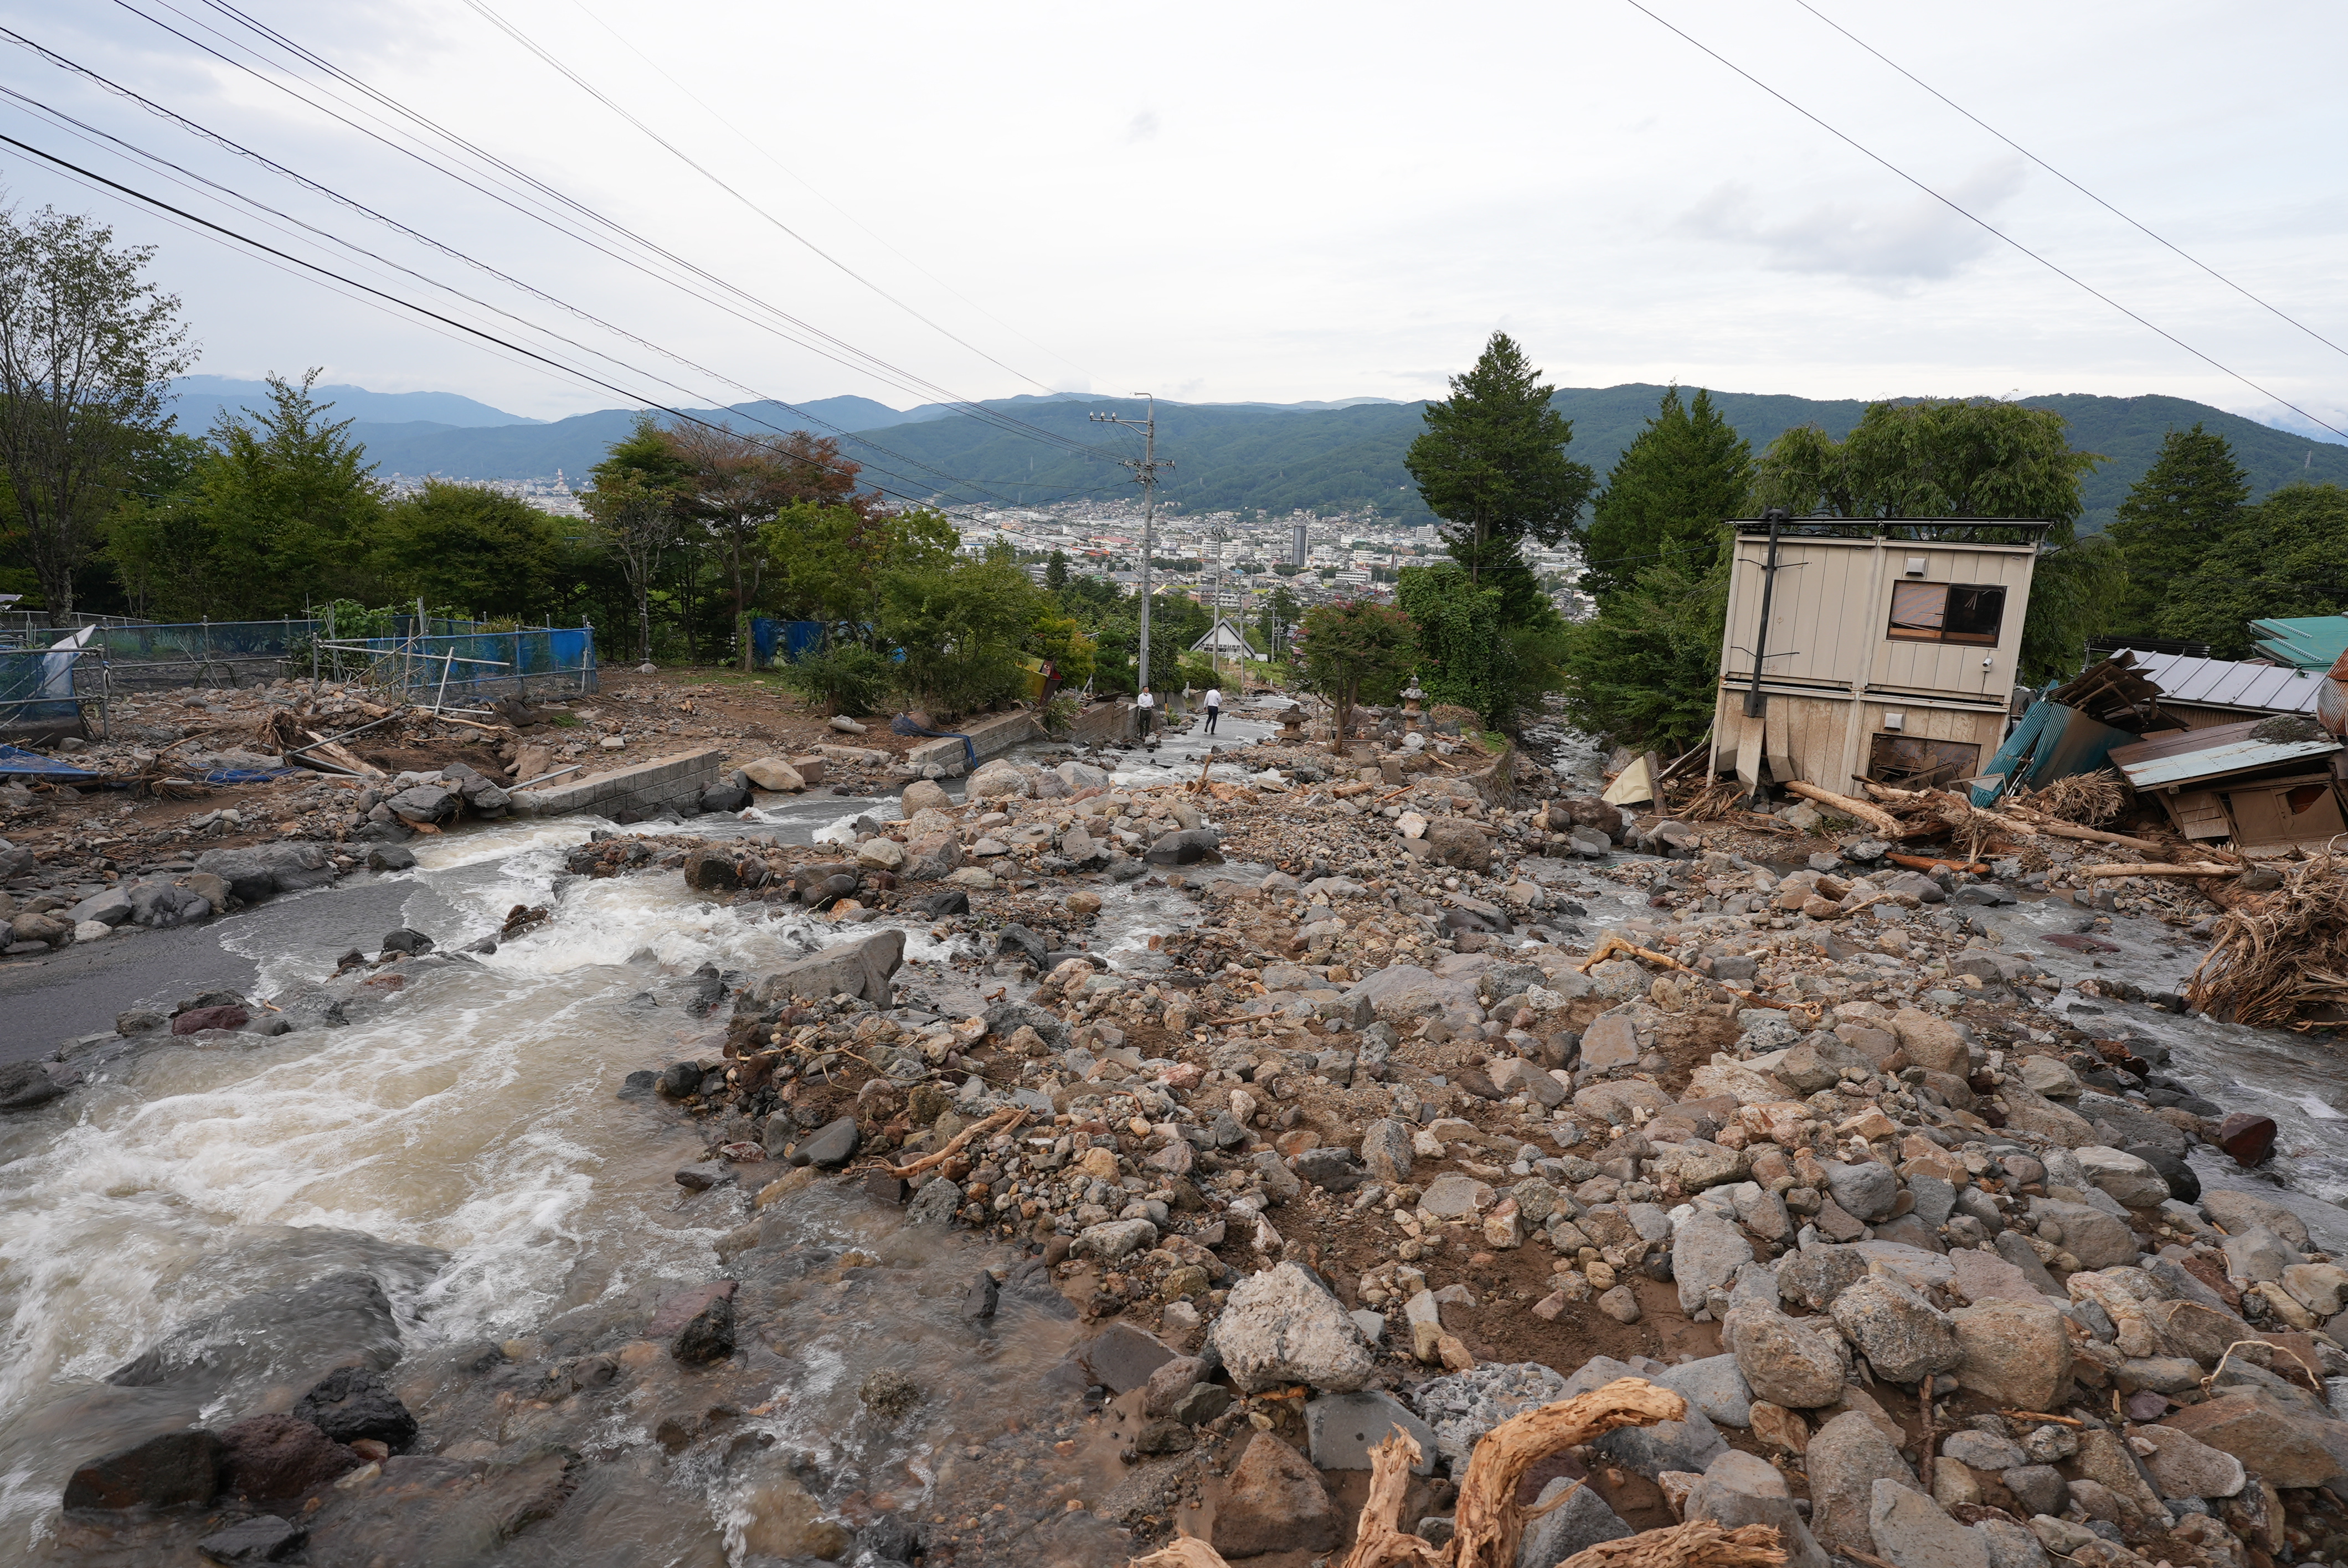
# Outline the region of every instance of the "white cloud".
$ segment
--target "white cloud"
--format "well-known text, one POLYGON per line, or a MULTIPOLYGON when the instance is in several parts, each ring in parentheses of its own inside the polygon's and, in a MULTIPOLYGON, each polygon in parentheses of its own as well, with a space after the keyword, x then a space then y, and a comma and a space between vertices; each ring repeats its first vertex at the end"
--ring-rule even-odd
MULTIPOLYGON (((1693 237, 1756 249, 1765 267, 1774 271, 1835 275, 1894 286, 1950 278, 1983 255, 2006 248, 1993 236, 1944 202, 1900 185, 1907 195, 1881 200, 1841 200, 1814 203, 1783 220, 1772 220, 1748 183, 1732 182, 1718 186, 1682 217, 1676 228, 1693 237)), ((1993 161, 1945 191, 1956 205, 1993 223, 1999 210, 2023 191, 2028 166, 2017 157, 1993 161)), ((1889 174, 1866 181, 1889 186, 1889 174)))

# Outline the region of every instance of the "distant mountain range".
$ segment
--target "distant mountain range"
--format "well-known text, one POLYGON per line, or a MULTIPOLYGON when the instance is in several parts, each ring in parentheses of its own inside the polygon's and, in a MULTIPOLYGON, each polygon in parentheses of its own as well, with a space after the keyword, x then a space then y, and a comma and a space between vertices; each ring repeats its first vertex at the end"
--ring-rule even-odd
MULTIPOLYGON (((851 395, 790 405, 766 402, 691 413, 750 430, 806 428, 839 438, 844 453, 867 466, 867 480, 906 498, 1022 505, 1131 494, 1131 475, 1116 462, 1138 453, 1138 436, 1089 421, 1096 409, 1139 417, 1139 401, 1064 394, 988 401, 984 418, 940 404, 901 411, 851 395)), ((1422 427, 1422 403, 1356 399, 1303 404, 1158 404, 1159 455, 1173 460, 1161 496, 1192 512, 1258 507, 1272 513, 1357 509, 1370 502, 1398 521, 1431 521, 1402 465, 1406 447, 1422 427)), ((343 386, 315 389, 353 427, 380 473, 478 479, 581 478, 633 424, 637 411, 613 408, 551 422, 528 421, 451 393, 381 394, 343 386)), ((2296 479, 2348 483, 2348 450, 2182 398, 2062 395, 2022 400, 2065 415, 2075 445, 2108 458, 2083 484, 2086 529, 2099 529, 2156 455, 2165 432, 2199 423, 2230 440, 2258 496, 2296 479)), ((1560 389, 1552 403, 1573 425, 1572 456, 1605 474, 1658 405, 1663 386, 1629 383, 1602 389, 1560 389)), ((1715 391, 1714 402, 1757 452, 1788 427, 1814 424, 1838 438, 1854 427, 1867 403, 1715 391)), ((193 375, 177 383, 181 429, 203 430, 221 406, 260 406, 265 384, 193 375)))

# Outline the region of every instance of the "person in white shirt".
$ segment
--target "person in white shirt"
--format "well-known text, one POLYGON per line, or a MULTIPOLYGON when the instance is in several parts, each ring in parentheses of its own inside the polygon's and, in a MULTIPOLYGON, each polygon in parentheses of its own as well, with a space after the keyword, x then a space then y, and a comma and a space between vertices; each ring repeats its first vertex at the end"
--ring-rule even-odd
POLYGON ((1211 734, 1215 733, 1221 700, 1219 688, 1210 688, 1204 697, 1205 733, 1211 734))
POLYGON ((1155 700, 1152 692, 1145 685, 1135 699, 1138 738, 1146 740, 1149 737, 1154 721, 1155 700))

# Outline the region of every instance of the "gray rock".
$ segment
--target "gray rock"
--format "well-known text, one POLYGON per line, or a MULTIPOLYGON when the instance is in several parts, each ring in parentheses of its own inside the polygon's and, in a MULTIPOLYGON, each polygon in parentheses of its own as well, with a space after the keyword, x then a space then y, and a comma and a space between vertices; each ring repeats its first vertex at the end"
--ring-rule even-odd
POLYGON ((934 1176, 920 1188, 907 1207, 906 1219, 909 1225, 947 1226, 952 1225, 963 1202, 963 1191, 958 1184, 942 1176, 934 1176))
POLYGON ((2125 1207, 2156 1209, 2170 1196, 2167 1179, 2147 1161, 2116 1149, 2089 1144, 2073 1152, 2088 1181, 2125 1207))
POLYGON ((1766 1461, 1741 1451, 1728 1450, 1714 1457, 1686 1497, 1682 1509, 1683 1521, 1710 1521, 1730 1529, 1759 1523, 1775 1529, 1787 1553, 1787 1568, 1828 1568, 1828 1560, 1796 1508, 1784 1476, 1766 1461))
POLYGON ((1866 1255, 1848 1248, 1824 1245, 1807 1249, 1781 1261, 1776 1276, 1781 1299, 1817 1313, 1828 1309, 1840 1292, 1869 1274, 1866 1255))
POLYGON ((1492 1429, 1513 1416, 1564 1398, 1568 1380, 1552 1369, 1538 1363, 1492 1363, 1430 1380, 1418 1389, 1416 1399, 1422 1416, 1435 1432, 1437 1451, 1452 1465, 1454 1474, 1463 1474, 1467 1459, 1475 1443, 1492 1429))
POLYGON ((825 1124, 800 1141, 793 1149, 790 1158, 792 1163, 815 1166, 821 1169, 838 1169, 845 1166, 855 1155, 861 1138, 854 1115, 845 1115, 825 1124))
POLYGON ((1956 1206, 1957 1192, 1953 1184, 1942 1178, 1919 1173, 1908 1178, 1907 1185, 1914 1199, 1913 1215, 1928 1232, 1935 1232, 1949 1220, 1956 1206))
POLYGON ((119 926, 132 919, 133 908, 129 892, 117 886, 75 904, 68 913, 68 919, 76 925, 94 921, 111 927, 119 926))
POLYGON ((1156 1225, 1146 1218, 1097 1223, 1080 1231, 1071 1247, 1071 1255, 1090 1256, 1105 1263, 1118 1261, 1155 1245, 1159 1235, 1156 1225))
POLYGON ((1753 1394, 1733 1355, 1725 1354, 1674 1365, 1652 1379, 1680 1393, 1714 1422, 1741 1428, 1750 1427, 1753 1394))
POLYGON ((1673 1235, 1671 1255, 1679 1303, 1684 1311, 1691 1314, 1704 1308, 1709 1292, 1725 1287, 1742 1266, 1754 1261, 1752 1244, 1736 1226, 1715 1214, 1701 1210, 1682 1223, 1673 1235))
POLYGON ((1360 1155, 1372 1178, 1390 1187, 1407 1182, 1411 1172, 1413 1153, 1410 1134, 1401 1122, 1387 1118, 1370 1122, 1364 1132, 1360 1155))
POLYGON ((1761 1303, 1734 1307, 1724 1322, 1723 1339, 1731 1344, 1738 1367, 1756 1397, 1797 1410, 1838 1403, 1848 1378, 1848 1357, 1842 1339, 1831 1332, 1822 1332, 1810 1322, 1792 1319, 1761 1303))
POLYGON ((1954 1368, 1964 1358, 1950 1319, 1909 1286, 1887 1275, 1870 1275, 1838 1294, 1830 1311, 1835 1324, 1868 1360, 1875 1374, 1899 1383, 1912 1383, 1930 1375, 1954 1368))
POLYGON ((1999 1257, 2019 1271, 2032 1288, 2042 1295, 2060 1299, 2066 1299, 2067 1292, 2053 1277, 2030 1245, 2019 1234, 2005 1230, 1993 1236, 1993 1245, 1999 1257))
POLYGON ((1972 1527, 1986 1547, 1990 1568, 2049 1568, 2049 1557, 2042 1542, 2029 1528, 2008 1520, 1984 1519, 1972 1527))
POLYGON ((2242 1460, 2202 1442, 2188 1433, 2163 1425, 2137 1428, 2131 1439, 2154 1450, 2142 1455, 2142 1463, 2160 1494, 2167 1499, 2201 1498, 2217 1499, 2236 1496, 2248 1481, 2242 1460))
POLYGON ((1941 1454, 1958 1460, 1974 1471, 1999 1471, 2027 1464, 2028 1460, 2020 1445, 2010 1439, 1994 1433, 1967 1429, 1951 1432, 1940 1444, 1941 1454))
POLYGON ((196 859, 196 871, 221 877, 234 897, 249 904, 276 893, 299 891, 326 886, 335 879, 335 871, 324 845, 307 842, 280 842, 207 851, 196 859))
POLYGON ((1432 1474, 1437 1454, 1435 1434, 1426 1423, 1391 1395, 1375 1390, 1325 1395, 1306 1402, 1304 1411, 1309 1454, 1315 1467, 1326 1471, 1371 1469, 1370 1450, 1399 1429, 1419 1444, 1420 1459, 1415 1468, 1418 1474, 1432 1474))
POLYGON ((2226 1236, 2221 1243, 2230 1276, 2256 1282, 2281 1282, 2285 1269, 2298 1262, 2297 1255, 2280 1237, 2266 1229, 2255 1227, 2226 1236))
POLYGON ((84 1463, 74 1471, 64 1491, 63 1506, 67 1512, 166 1509, 189 1504, 208 1505, 218 1491, 226 1469, 226 1453, 219 1438, 207 1430, 181 1430, 162 1434, 84 1463))
POLYGON ((1829 1419, 1812 1435, 1803 1460, 1813 1502, 1810 1527, 1823 1546, 1833 1552, 1876 1552, 1869 1527, 1875 1482, 1889 1480, 1912 1488, 1916 1483, 1913 1472, 1866 1412, 1852 1409, 1829 1419))
POLYGON ((50 1071, 46 1064, 36 1061, 22 1061, 0 1065, 0 1111, 27 1110, 56 1099, 67 1092, 67 1086, 50 1071))
POLYGON ((2000 1474, 2002 1481, 2029 1513, 2060 1514, 2068 1498, 2068 1484, 2059 1470, 2051 1464, 2029 1463, 2008 1468, 2000 1474))
POLYGON ((905 935, 901 928, 888 927, 861 938, 836 943, 766 976, 757 986, 754 999, 764 1005, 784 1001, 795 996, 821 1000, 843 993, 884 1008, 892 1004, 891 979, 902 962, 905 935))
POLYGON ((1560 1476, 1550 1479, 1538 1496, 1538 1504, 1549 1504, 1570 1488, 1572 1493, 1552 1510, 1533 1520, 1521 1536, 1515 1568, 1552 1568, 1588 1548, 1605 1542, 1626 1539, 1637 1532, 1616 1514, 1593 1488, 1560 1476))
POLYGON ((2135 1265, 2138 1248, 2127 1223, 2091 1205, 2047 1198, 2032 1198, 2029 1211, 2039 1225, 2038 1234, 2078 1259, 2083 1268, 2091 1271, 2135 1265))
POLYGON ((2145 1143, 2177 1157, 2185 1156, 2192 1143, 2188 1134, 2143 1108, 2119 1098, 2085 1091, 2075 1104, 2078 1114, 2105 1135, 2102 1141, 2117 1149, 2145 1143))
POLYGON ((2199 1205, 2210 1221, 2231 1234, 2253 1228, 2265 1228, 2297 1248, 2307 1248, 2311 1238, 2304 1221, 2282 1204, 2252 1193, 2229 1189, 2216 1189, 2204 1192, 2199 1205))
POLYGON ((1897 1568, 1989 1568, 1988 1553, 1982 1539, 1951 1518, 1931 1497, 1889 1478, 1872 1483, 1868 1525, 1876 1553, 1897 1568))
POLYGON ((1248 1277, 1236 1285, 1212 1327, 1210 1338, 1233 1382, 1245 1392, 1255 1392, 1283 1384, 1303 1383, 1321 1390, 1343 1392, 1361 1389, 1374 1367, 1373 1354, 1342 1306, 1311 1274, 1292 1261, 1248 1277))
MULTIPOLYGON (((1701 1471, 1727 1447, 1699 1406, 1691 1399, 1684 1419, 1621 1429, 1598 1439, 1593 1446, 1619 1464, 1651 1480, 1668 1471, 1701 1471)), ((1603 1356, 1587 1361, 1565 1384, 1560 1398, 1570 1398, 1604 1387, 1617 1379, 1644 1376, 1628 1364, 1603 1356)))
POLYGON ((251 1517, 199 1540, 195 1547, 200 1556, 209 1562, 235 1567, 243 1564, 274 1563, 287 1556, 307 1538, 305 1529, 276 1515, 265 1514, 251 1517))
POLYGON ((1825 1173, 1835 1202, 1849 1214, 1862 1220, 1871 1220, 1889 1215, 1898 1197, 1899 1177, 1890 1168, 1870 1161, 1854 1163, 1822 1159, 1817 1163, 1825 1173))

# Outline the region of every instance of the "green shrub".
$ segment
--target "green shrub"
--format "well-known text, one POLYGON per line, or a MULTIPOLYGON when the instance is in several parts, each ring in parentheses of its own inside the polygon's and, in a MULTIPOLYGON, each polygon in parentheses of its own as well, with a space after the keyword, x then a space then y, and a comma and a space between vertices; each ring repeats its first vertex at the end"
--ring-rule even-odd
POLYGON ((881 653, 857 645, 838 645, 786 665, 779 674, 783 685, 804 701, 829 714, 865 715, 879 711, 893 682, 892 663, 881 653))

